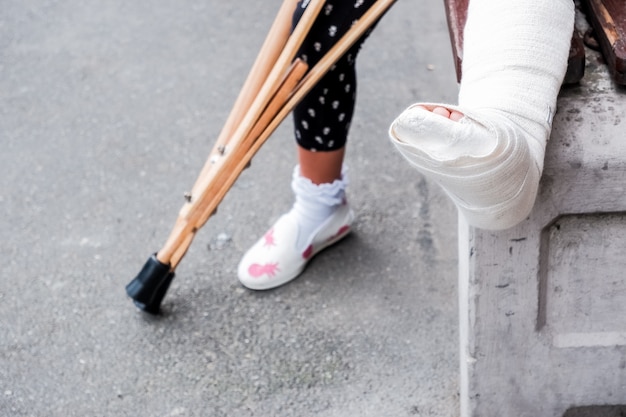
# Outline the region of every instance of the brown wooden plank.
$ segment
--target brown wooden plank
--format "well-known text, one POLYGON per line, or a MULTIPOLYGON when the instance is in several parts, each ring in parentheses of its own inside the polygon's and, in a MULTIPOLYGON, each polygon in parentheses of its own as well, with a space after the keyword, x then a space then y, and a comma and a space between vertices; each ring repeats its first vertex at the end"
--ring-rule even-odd
POLYGON ((588 20, 593 28, 595 37, 600 47, 614 79, 619 85, 626 85, 626 3, 622 0, 584 0, 588 20))

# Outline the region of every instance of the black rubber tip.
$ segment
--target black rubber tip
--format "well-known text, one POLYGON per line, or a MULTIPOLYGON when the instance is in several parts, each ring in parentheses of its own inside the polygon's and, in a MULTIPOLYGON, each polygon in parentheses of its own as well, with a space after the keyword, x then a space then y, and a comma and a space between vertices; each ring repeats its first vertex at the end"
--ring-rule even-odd
POLYGON ((158 259, 154 253, 145 264, 139 273, 126 287, 126 292, 130 298, 132 298, 136 306, 147 313, 154 314, 159 314, 161 303, 173 279, 175 274, 170 270, 170 266, 162 263, 158 259))

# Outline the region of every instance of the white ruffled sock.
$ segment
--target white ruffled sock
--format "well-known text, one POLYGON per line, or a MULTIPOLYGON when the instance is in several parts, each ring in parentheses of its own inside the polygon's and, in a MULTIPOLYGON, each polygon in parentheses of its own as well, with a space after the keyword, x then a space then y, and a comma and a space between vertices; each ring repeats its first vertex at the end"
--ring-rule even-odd
MULTIPOLYGON (((469 3, 468 18, 464 33, 463 71, 458 106, 440 105, 465 114, 462 120, 455 122, 413 105, 406 110, 392 123, 389 133, 391 139, 401 153, 421 172, 441 185, 450 196, 471 225, 488 229, 502 229, 514 226, 528 215, 535 201, 557 97, 566 69, 574 21, 574 4, 572 0, 528 0, 513 2, 498 0, 473 0, 469 3)), ((423 104, 430 109, 435 104, 423 104)))
POLYGON ((331 183, 315 184, 307 178, 301 176, 299 166, 295 166, 291 185, 295 195, 295 201, 293 207, 287 215, 292 216, 296 219, 299 226, 299 231, 296 245, 298 251, 303 251, 308 245, 311 236, 325 220, 329 218, 335 211, 345 201, 345 190, 348 183, 346 167, 342 168, 342 178, 331 183))

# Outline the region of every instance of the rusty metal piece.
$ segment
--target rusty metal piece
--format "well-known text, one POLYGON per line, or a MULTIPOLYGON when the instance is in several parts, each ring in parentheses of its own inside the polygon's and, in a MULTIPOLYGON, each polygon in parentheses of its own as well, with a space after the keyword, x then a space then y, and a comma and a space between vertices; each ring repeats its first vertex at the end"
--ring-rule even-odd
POLYGON ((616 83, 622 85, 626 85, 626 9, 623 0, 584 0, 587 12, 587 17, 594 30, 595 37, 600 46, 603 56, 616 83))
MULTIPOLYGON (((463 41, 464 43, 463 32, 467 18, 467 12, 469 0, 445 0, 444 2, 452 49, 457 78, 458 83, 462 78, 463 41)), ((568 67, 564 82, 568 84, 573 84, 579 82, 584 73, 585 58, 584 49, 577 39, 574 39, 579 35, 574 31, 572 42, 572 48, 568 62, 568 67)), ((599 0, 586 0, 589 1, 601 1, 599 0)))

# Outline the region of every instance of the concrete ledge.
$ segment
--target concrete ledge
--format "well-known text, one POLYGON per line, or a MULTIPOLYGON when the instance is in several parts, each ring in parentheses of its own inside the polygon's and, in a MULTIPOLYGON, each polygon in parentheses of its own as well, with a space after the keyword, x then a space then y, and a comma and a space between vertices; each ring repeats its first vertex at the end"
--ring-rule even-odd
POLYGON ((565 88, 561 94, 552 136, 548 146, 544 172, 537 201, 529 218, 514 228, 498 233, 471 228, 460 218, 459 225, 461 375, 461 416, 561 417, 576 407, 626 404, 626 261, 623 255, 626 251, 626 97, 623 89, 614 86, 606 69, 595 52, 588 51, 586 74, 579 86, 565 88))

